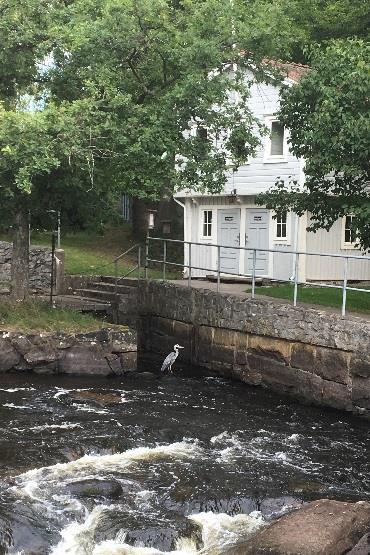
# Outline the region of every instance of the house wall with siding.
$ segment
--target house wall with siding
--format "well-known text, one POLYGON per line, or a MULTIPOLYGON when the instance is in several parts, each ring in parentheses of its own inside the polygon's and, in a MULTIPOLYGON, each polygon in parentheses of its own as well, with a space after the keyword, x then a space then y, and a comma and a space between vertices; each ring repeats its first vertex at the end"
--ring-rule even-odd
MULTIPOLYGON (((307 251, 332 253, 336 254, 347 255, 361 256, 361 251, 357 249, 342 249, 342 238, 343 234, 342 225, 342 220, 337 220, 329 232, 323 229, 319 230, 315 233, 311 232, 307 233, 307 251)), ((327 258, 316 256, 306 256, 306 280, 323 280, 334 281, 343 279, 344 269, 344 263, 342 259, 332 258, 327 258)), ((365 259, 361 260, 349 259, 348 274, 348 279, 355 280, 370 280, 370 261, 365 259)))

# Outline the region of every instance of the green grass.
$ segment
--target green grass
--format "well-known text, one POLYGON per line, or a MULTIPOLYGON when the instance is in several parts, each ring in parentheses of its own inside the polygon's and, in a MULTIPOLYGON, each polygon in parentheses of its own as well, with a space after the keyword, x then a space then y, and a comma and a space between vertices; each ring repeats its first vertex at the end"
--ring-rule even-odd
MULTIPOLYGON (((79 275, 115 275, 115 266, 111 263, 113 259, 137 243, 131 236, 131 228, 127 225, 123 224, 118 227, 109 229, 102 235, 86 231, 64 234, 61 238, 61 247, 65 252, 65 273, 79 275)), ((123 276, 137 264, 137 249, 123 258, 118 264, 118 275, 123 276)), ((31 232, 31 246, 51 246, 51 233, 41 233, 31 232)), ((156 279, 162 277, 162 271, 158 267, 149 270, 149 277, 156 279)), ((171 271, 166 271, 168 279, 175 279, 181 277, 179 272, 171 271)), ((0 240, 11 241, 9 236, 2 234, 0 240)), ((137 277, 137 272, 133 272, 130 277, 137 277)), ((144 257, 144 251, 141 256, 144 257)))
MULTIPOLYGON (((35 299, 20 303, 14 302, 8 299, 0 299, 0 329, 8 331, 19 330, 23 332, 33 331, 45 331, 49 332, 60 331, 72 333, 97 330, 107 326, 106 321, 95 317, 93 315, 80 313, 70 308, 60 309, 51 308, 48 302, 35 299)), ((111 323, 108 327, 112 327, 111 323)))
MULTIPOLYGON (((312 304, 340 308, 342 305, 342 289, 308 286, 298 286, 298 302, 308 303, 312 304)), ((355 312, 370 313, 370 289, 369 293, 354 291, 347 291, 347 297, 346 310, 355 312)), ((283 285, 256 287, 256 294, 264 295, 277 298, 293 300, 293 296, 294 286, 290 284, 283 285)))

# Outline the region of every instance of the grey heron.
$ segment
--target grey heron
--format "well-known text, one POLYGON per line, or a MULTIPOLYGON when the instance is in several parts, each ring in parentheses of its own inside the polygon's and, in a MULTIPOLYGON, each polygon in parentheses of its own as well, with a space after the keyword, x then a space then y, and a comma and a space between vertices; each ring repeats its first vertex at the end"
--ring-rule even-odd
POLYGON ((179 349, 185 348, 177 344, 174 345, 174 351, 167 355, 167 356, 163 362, 161 369, 161 372, 164 372, 168 370, 171 372, 173 363, 175 362, 177 358, 179 353, 179 349))

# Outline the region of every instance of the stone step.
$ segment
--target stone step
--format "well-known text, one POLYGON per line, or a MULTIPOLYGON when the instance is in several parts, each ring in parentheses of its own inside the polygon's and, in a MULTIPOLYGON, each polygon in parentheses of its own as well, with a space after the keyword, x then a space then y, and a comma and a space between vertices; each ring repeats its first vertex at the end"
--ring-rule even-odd
POLYGON ((79 296, 90 299, 96 299, 103 302, 115 302, 117 299, 117 294, 113 291, 107 291, 95 289, 89 289, 77 289, 76 292, 79 296))
MULTIPOLYGON (((116 291, 116 287, 115 283, 101 282, 95 282, 91 284, 94 290, 111 292, 115 293, 116 291)), ((137 288, 127 285, 123 285, 119 283, 118 285, 117 283, 117 293, 121 295, 124 294, 130 293, 137 288)))
MULTIPOLYGON (((119 284, 121 285, 125 285, 133 287, 137 287, 138 282, 137 278, 132 278, 129 277, 125 278, 119 278, 119 284)), ((115 283, 115 276, 100 276, 100 283, 115 283)))
POLYGON ((61 308, 72 308, 78 311, 83 312, 105 312, 111 308, 110 303, 89 299, 81 296, 75 295, 59 295, 53 297, 53 301, 56 307, 61 308))

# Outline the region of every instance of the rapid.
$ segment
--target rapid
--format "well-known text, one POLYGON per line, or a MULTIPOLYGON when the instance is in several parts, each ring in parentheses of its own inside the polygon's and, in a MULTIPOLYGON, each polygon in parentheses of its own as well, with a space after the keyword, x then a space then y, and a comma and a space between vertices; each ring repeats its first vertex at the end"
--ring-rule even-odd
POLYGON ((333 410, 303 406, 260 389, 209 377, 134 375, 130 378, 105 379, 50 376, 2 374, 0 380, 0 555, 95 555, 222 554, 230 547, 246 539, 269 521, 310 500, 325 497, 344 500, 370 500, 370 430, 367 422, 333 410))

